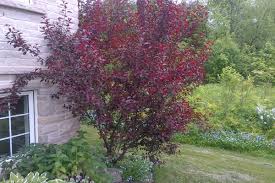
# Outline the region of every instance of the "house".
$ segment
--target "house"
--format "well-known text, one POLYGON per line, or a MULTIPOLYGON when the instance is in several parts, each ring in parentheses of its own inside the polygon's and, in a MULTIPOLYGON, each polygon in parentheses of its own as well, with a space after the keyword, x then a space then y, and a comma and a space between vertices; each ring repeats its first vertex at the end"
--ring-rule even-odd
MULTIPOLYGON (((12 155, 18 151, 22 146, 32 143, 64 143, 74 135, 79 127, 79 122, 63 106, 63 101, 50 98, 54 89, 38 81, 32 81, 20 94, 21 97, 15 109, 8 111, 0 111, 0 156, 5 155, 12 155)), ((41 66, 35 59, 29 55, 24 55, 8 44, 5 35, 7 31, 6 23, 23 32, 24 38, 31 43, 38 43, 41 47, 41 51, 43 55, 47 55, 48 51, 40 31, 42 16, 45 15, 51 19, 55 19, 60 16, 61 4, 62 0, 0 0, 0 89, 9 87, 14 79, 16 74, 32 71, 36 68, 41 66)), ((78 4, 77 0, 68 0, 68 8, 71 12, 70 15, 73 22, 73 29, 76 30, 78 23, 78 4)))

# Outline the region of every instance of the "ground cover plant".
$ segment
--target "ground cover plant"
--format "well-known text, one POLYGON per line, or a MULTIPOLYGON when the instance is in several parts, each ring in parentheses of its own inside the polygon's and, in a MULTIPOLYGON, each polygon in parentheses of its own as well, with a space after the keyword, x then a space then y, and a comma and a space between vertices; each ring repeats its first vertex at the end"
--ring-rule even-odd
POLYGON ((5 180, 0 183, 93 183, 95 182, 87 178, 81 178, 73 179, 65 181, 61 179, 48 180, 48 178, 46 173, 42 174, 37 173, 39 172, 34 173, 30 172, 26 177, 21 176, 18 172, 17 174, 11 173, 8 180, 5 180))
POLYGON ((214 147, 240 152, 247 152, 253 154, 257 153, 264 154, 269 154, 271 155, 275 153, 275 148, 272 144, 272 142, 262 135, 258 135, 249 133, 229 131, 224 131, 220 130, 216 131, 210 131, 204 132, 194 126, 189 128, 188 132, 184 134, 178 134, 174 136, 174 141, 179 143, 186 144, 192 144, 207 147, 207 146, 214 147))
POLYGON ((55 23, 44 17, 42 33, 52 54, 45 58, 40 57, 40 51, 38 45, 31 45, 26 42, 21 32, 10 27, 6 37, 11 45, 26 54, 31 54, 48 69, 38 69, 33 72, 19 75, 15 81, 12 88, 2 91, 11 95, 0 100, 2 104, 9 102, 12 104, 16 102, 18 92, 31 80, 38 79, 56 87, 57 91, 52 97, 63 98, 66 102, 66 106, 76 116, 89 119, 98 131, 103 141, 109 161, 114 164, 121 160, 128 150, 136 147, 140 147, 147 151, 147 155, 153 157, 166 146, 175 132, 182 131, 193 116, 192 110, 185 98, 178 99, 179 92, 190 90, 190 84, 199 84, 204 77, 204 63, 208 57, 210 43, 206 41, 202 27, 206 22, 208 13, 204 6, 197 4, 178 3, 168 0, 153 1, 149 0, 138 0, 134 5, 131 1, 110 0, 106 1, 96 0, 81 3, 79 30, 73 34, 70 27, 71 21, 67 14, 66 3, 63 4, 62 16, 55 23))
POLYGON ((41 174, 41 175, 38 173, 29 173, 26 177, 22 177, 20 174, 16 174, 12 173, 11 172, 9 180, 5 180, 0 183, 65 183, 65 182, 59 179, 52 180, 48 181, 46 174, 41 174))
POLYGON ((18 174, 20 175, 19 178, 23 180, 23 177, 28 176, 26 177, 33 176, 33 174, 28 174, 31 172, 36 172, 44 175, 41 178, 38 173, 37 177, 43 179, 47 178, 47 180, 57 179, 61 179, 65 181, 72 182, 77 182, 85 179, 87 180, 94 181, 100 183, 106 183, 111 181, 111 177, 104 172, 107 167, 102 156, 93 149, 88 143, 85 137, 83 132, 80 132, 78 137, 74 138, 67 143, 60 145, 49 145, 37 144, 26 147, 16 154, 14 156, 12 159, 9 158, 1 160, 1 174, 3 178, 8 179, 11 173, 18 174))

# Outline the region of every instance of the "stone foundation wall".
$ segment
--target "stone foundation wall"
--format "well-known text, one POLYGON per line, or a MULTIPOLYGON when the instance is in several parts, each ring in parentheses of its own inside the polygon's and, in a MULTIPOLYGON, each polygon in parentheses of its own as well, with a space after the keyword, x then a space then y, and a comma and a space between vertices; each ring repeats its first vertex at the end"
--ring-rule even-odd
MULTIPOLYGON (((44 57, 49 53, 40 31, 41 23, 41 17, 45 15, 53 20, 60 16, 61 5, 61 0, 0 0, 0 88, 4 88, 9 87, 14 79, 16 74, 32 71, 36 68, 41 67, 36 61, 37 60, 29 55, 24 55, 6 43, 5 34, 8 29, 4 26, 8 24, 16 28, 22 32, 25 39, 30 43, 38 43, 40 46, 41 53, 44 57)), ((55 100, 51 99, 51 94, 53 93, 54 89, 41 83, 38 81, 34 81, 23 90, 35 91, 36 95, 35 96, 37 112, 36 117, 38 125, 37 127, 38 131, 38 143, 62 143, 68 141, 73 136, 79 128, 79 123, 78 119, 74 118, 71 113, 64 108, 62 100, 55 100)), ((78 4, 77 0, 67 0, 68 4, 68 9, 72 12, 70 16, 73 22, 72 28, 76 31, 78 23, 78 4)))
POLYGON ((57 144, 66 142, 73 136, 74 136, 80 125, 79 120, 73 117, 72 114, 63 107, 64 103, 60 100, 56 100, 51 98, 52 90, 46 87, 44 88, 40 88, 37 92, 38 119, 38 139, 39 143, 57 143, 57 144))

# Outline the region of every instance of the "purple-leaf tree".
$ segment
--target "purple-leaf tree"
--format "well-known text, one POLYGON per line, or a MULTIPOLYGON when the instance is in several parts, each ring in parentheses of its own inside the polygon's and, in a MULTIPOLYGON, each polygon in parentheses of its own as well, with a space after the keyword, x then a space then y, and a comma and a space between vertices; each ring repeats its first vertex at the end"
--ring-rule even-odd
POLYGON ((170 0, 138 0, 135 4, 128 0, 93 0, 82 4, 79 30, 73 34, 70 28, 71 22, 67 14, 67 6, 64 2, 63 16, 53 23, 44 17, 42 32, 50 50, 50 55, 45 58, 39 56, 39 48, 28 44, 23 38, 22 34, 11 27, 6 36, 10 44, 22 51, 23 54, 32 54, 47 69, 38 69, 34 72, 18 75, 12 87, 3 91, 11 95, 1 99, 0 104, 16 102, 18 92, 27 85, 30 80, 37 79, 55 86, 57 90, 53 97, 63 97, 66 101, 66 107, 71 110, 74 115, 88 119, 98 131, 106 149, 106 153, 112 163, 119 161, 129 149, 140 147, 151 155, 155 155, 165 149, 173 134, 184 130, 185 126, 192 118, 194 113, 186 100, 178 95, 189 90, 191 85, 200 83, 204 77, 204 63, 208 58, 210 43, 205 40, 205 36, 202 30, 203 25, 207 19, 207 10, 202 6, 198 4, 189 5, 184 3, 178 4, 170 0))

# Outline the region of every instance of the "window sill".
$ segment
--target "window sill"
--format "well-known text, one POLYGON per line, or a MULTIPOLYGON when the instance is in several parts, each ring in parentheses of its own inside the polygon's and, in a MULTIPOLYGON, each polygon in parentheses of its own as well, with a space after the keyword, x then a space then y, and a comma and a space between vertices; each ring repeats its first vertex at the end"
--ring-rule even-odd
POLYGON ((35 4, 25 5, 22 3, 20 3, 15 0, 1 0, 0 2, 0 6, 4 6, 12 8, 14 8, 22 10, 31 12, 43 15, 45 14, 45 10, 39 7, 35 6, 35 4))

